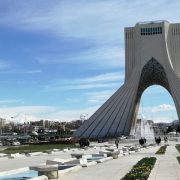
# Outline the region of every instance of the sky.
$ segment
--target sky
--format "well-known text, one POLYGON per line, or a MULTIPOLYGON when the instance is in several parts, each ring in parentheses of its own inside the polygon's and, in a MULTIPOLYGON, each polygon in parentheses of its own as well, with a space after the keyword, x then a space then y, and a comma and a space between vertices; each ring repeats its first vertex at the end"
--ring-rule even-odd
MULTIPOLYGON (((84 0, 26 0, 22 1, 12 0, 0 0, 0 106, 0 117, 18 121, 46 119, 64 121, 69 121, 78 119, 84 116, 88 118, 123 84, 124 80, 125 67, 124 46, 124 27, 130 27, 141 21, 166 20, 172 23, 180 22, 180 15, 179 10, 180 4, 180 0, 157 0, 152 2, 151 0, 84 0)), ((163 88, 159 86, 152 86, 147 89, 142 96, 140 108, 138 116, 153 120, 156 122, 169 122, 177 118, 177 115, 173 100, 167 91, 163 88)))

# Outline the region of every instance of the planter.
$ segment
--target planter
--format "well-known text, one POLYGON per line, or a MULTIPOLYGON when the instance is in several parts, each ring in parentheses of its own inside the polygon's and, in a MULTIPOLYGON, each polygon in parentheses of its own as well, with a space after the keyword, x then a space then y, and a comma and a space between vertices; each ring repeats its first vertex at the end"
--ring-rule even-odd
POLYGON ((141 159, 135 166, 134 165, 130 172, 125 175, 121 180, 147 180, 156 161, 156 158, 155 157, 151 157, 149 158, 145 158, 141 159))
POLYGON ((167 146, 165 145, 166 146, 161 146, 159 149, 156 153, 157 154, 161 154, 159 155, 165 154, 167 146))
POLYGON ((113 159, 118 159, 118 155, 119 154, 116 153, 112 154, 113 159))

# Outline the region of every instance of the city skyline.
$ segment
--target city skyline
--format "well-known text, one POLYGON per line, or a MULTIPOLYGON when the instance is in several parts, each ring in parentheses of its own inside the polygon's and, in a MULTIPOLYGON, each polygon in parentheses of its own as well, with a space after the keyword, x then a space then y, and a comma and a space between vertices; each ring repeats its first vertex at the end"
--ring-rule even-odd
MULTIPOLYGON (((77 2, 71 0, 65 1, 45 1, 39 0, 38 2, 34 0, 30 1, 1 0, 0 3, 0 40, 0 80, 1 84, 0 95, 0 117, 10 118, 24 112, 33 119, 40 119, 65 120, 70 121, 80 118, 81 113, 89 116, 99 108, 124 82, 124 66, 125 62, 124 53, 124 27, 134 26, 138 21, 150 21, 164 19, 174 23, 179 22, 179 14, 178 5, 180 5, 179 1, 170 2, 165 0, 159 0, 154 2, 147 0, 144 1, 136 0, 130 3, 124 0, 120 0, 105 1, 99 0, 85 1, 81 0, 77 2)), ((140 117, 154 120, 154 122, 163 121, 168 122, 178 118, 172 98, 165 89, 159 86, 152 86, 144 92, 141 102, 141 107, 139 111, 140 117)))

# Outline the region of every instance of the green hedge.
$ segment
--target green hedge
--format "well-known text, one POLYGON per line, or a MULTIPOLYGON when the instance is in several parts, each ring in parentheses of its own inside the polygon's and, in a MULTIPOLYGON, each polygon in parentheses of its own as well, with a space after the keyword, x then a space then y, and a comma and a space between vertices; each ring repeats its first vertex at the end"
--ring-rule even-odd
POLYGON ((44 145, 34 145, 22 146, 16 147, 18 146, 12 147, 10 147, 4 150, 0 151, 0 153, 5 153, 9 154, 18 153, 23 153, 28 151, 29 152, 47 151, 48 150, 57 149, 70 148, 74 148, 77 146, 74 144, 46 144, 44 145))
POLYGON ((147 157, 142 159, 134 166, 133 167, 130 172, 125 175, 121 180, 137 180, 135 179, 142 180, 147 180, 156 161, 156 158, 155 157, 151 157, 149 158, 147 157))
POLYGON ((178 156, 177 159, 180 165, 180 156, 178 156))
POLYGON ((163 147, 162 145, 156 153, 157 154, 165 154, 167 146, 165 144, 163 147))
POLYGON ((177 143, 176 148, 179 152, 180 154, 180 144, 178 144, 177 143))

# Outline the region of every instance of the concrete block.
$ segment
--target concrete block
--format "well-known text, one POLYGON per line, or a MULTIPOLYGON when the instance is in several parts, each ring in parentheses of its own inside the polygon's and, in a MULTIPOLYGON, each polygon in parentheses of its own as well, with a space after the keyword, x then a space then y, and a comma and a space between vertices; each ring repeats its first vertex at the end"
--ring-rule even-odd
POLYGON ((95 161, 98 163, 101 163, 106 161, 114 159, 111 157, 106 157, 108 158, 103 158, 95 161))
POLYGON ((42 152, 34 152, 32 153, 27 153, 26 157, 27 156, 38 156, 42 154, 42 152))
POLYGON ((58 166, 56 166, 50 165, 52 166, 48 165, 44 165, 46 166, 38 166, 30 167, 30 170, 33 170, 38 171, 38 176, 40 176, 44 175, 48 177, 48 179, 58 179, 58 166))
POLYGON ((118 154, 117 153, 113 153, 112 156, 113 159, 118 159, 118 154))
POLYGON ((66 148, 62 150, 65 152, 68 152, 69 150, 70 149, 66 148))
POLYGON ((117 157, 122 157, 124 155, 121 153, 117 155, 119 156, 117 157))
POLYGON ((72 159, 73 158, 77 158, 78 159, 83 158, 81 157, 85 154, 81 153, 77 153, 75 154, 71 154, 72 159))
POLYGON ((74 158, 63 159, 56 158, 52 160, 47 160, 46 163, 47 165, 51 165, 58 164, 59 165, 67 163, 67 162, 76 160, 78 159, 74 158))
POLYGON ((48 177, 48 179, 58 179, 58 170, 51 171, 47 170, 49 171, 38 171, 38 176, 40 176, 44 175, 48 177))
POLYGON ((87 165, 81 167, 87 167, 96 165, 98 163, 95 161, 91 161, 93 162, 88 162, 87 165))

